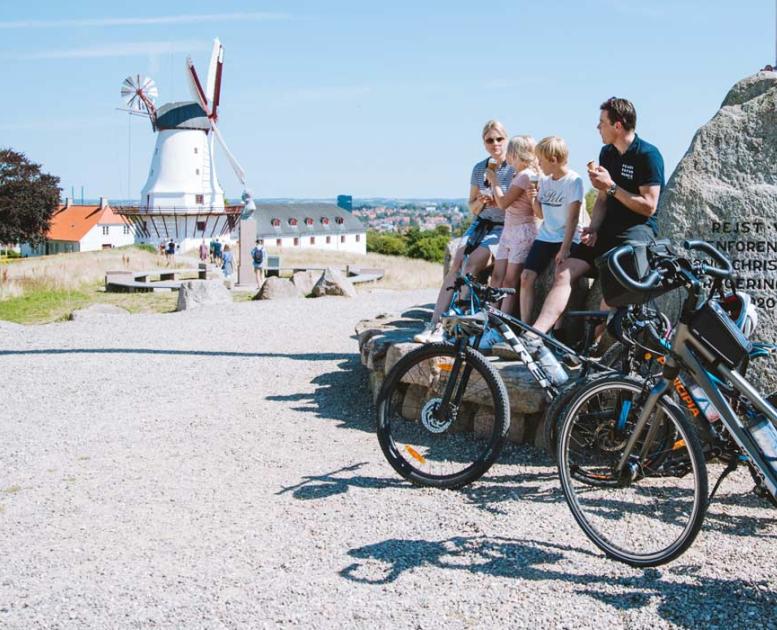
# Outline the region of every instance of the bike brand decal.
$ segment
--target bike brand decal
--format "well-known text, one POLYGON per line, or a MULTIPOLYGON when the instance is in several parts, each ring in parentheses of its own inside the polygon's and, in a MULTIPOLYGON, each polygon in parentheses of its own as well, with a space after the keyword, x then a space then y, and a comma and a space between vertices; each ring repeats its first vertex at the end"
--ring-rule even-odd
MULTIPOLYGON (((673 382, 674 387, 680 398, 685 404, 690 413, 695 417, 700 415, 701 412, 679 376, 673 382)), ((656 358, 660 365, 665 365, 665 358, 660 356, 656 358)), ((646 354, 644 359, 649 360, 652 355, 646 354)))

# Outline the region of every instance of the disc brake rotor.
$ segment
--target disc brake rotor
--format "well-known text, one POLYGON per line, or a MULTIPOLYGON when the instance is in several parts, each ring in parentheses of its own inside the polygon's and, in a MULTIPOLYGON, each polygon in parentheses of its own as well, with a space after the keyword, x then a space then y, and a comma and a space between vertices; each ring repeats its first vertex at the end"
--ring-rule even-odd
POLYGON ((421 411, 420 419, 422 424, 429 432, 437 434, 445 432, 455 420, 456 414, 455 408, 449 406, 448 417, 440 420, 435 415, 442 402, 442 398, 432 398, 425 403, 421 411))

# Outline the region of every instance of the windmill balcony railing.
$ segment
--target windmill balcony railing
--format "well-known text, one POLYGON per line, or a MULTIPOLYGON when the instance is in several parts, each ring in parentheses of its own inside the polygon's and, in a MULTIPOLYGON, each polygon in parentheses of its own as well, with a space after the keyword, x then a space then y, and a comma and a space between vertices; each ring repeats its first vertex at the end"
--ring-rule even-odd
POLYGON ((226 214, 230 215, 235 214, 241 214, 244 208, 243 204, 232 204, 223 206, 206 206, 202 205, 188 206, 111 206, 114 212, 121 215, 141 215, 154 214, 159 215, 164 214, 180 216, 185 215, 189 216, 220 215, 226 214))

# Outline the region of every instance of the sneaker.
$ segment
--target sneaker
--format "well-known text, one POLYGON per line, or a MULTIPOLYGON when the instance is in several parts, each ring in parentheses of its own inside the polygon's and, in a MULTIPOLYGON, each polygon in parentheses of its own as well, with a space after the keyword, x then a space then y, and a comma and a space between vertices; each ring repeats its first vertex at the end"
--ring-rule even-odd
POLYGON ((425 326, 424 330, 416 334, 413 338, 416 343, 434 343, 443 341, 443 331, 441 323, 434 325, 430 323, 425 326))

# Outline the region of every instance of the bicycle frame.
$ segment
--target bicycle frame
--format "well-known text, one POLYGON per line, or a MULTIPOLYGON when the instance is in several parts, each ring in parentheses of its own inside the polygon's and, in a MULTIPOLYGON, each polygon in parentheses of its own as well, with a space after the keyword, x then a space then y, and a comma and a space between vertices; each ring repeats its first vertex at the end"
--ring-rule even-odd
MULTIPOLYGON (((690 374, 694 382, 700 386, 717 409, 724 424, 737 444, 762 474, 769 492, 777 498, 777 476, 748 430, 715 385, 698 357, 708 362, 715 363, 715 357, 695 339, 686 322, 681 322, 677 327, 672 341, 671 352, 667 358, 662 375, 651 390, 644 406, 617 466, 617 471, 620 475, 625 470, 635 446, 659 400, 669 389, 682 368, 690 374)), ((742 375, 722 365, 718 365, 717 369, 733 386, 736 391, 747 399, 755 408, 772 422, 777 424, 777 412, 742 375)), ((646 456, 659 423, 653 423, 640 453, 640 460, 646 456)))

